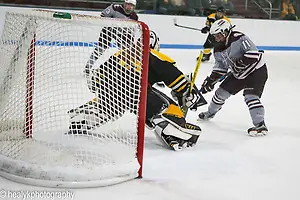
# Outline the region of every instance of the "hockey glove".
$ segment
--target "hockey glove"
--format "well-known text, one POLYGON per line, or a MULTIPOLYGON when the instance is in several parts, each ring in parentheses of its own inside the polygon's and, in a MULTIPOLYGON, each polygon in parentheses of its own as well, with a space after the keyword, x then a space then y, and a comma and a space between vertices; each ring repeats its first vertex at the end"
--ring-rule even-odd
POLYGON ((214 85, 215 80, 213 79, 209 76, 204 80, 204 81, 201 87, 201 90, 202 94, 205 94, 212 91, 214 88, 215 83, 214 85))
POLYGON ((210 76, 207 77, 204 81, 202 85, 200 90, 202 94, 205 94, 212 91, 214 88, 214 86, 218 81, 226 72, 221 72, 213 71, 210 76))
POLYGON ((187 87, 180 92, 178 92, 172 91, 171 93, 173 97, 178 103, 181 108, 186 107, 191 109, 192 110, 197 110, 197 106, 198 107, 205 104, 207 103, 200 93, 196 87, 193 87, 192 92, 190 92, 190 83, 187 87), (205 103, 203 104, 203 98, 205 103))
POLYGON ((201 33, 205 34, 208 33, 210 28, 207 26, 201 29, 201 33))

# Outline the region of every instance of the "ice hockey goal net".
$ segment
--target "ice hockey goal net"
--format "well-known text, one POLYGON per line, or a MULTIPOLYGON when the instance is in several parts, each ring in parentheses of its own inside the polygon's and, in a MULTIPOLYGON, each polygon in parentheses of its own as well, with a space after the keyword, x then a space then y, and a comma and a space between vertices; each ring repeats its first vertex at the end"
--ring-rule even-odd
POLYGON ((29 184, 54 187, 93 187, 114 184, 141 176, 142 172, 146 88, 147 82, 147 69, 149 45, 149 31, 147 25, 141 22, 103 18, 100 17, 40 10, 36 11, 6 12, 0 43, 0 175, 12 180, 29 184), (85 68, 92 54, 100 45, 103 51, 98 53, 98 57, 88 68, 88 74, 85 68), (107 48, 103 49, 99 41, 99 36, 109 41, 107 48), (78 124, 71 126, 77 119, 78 124))

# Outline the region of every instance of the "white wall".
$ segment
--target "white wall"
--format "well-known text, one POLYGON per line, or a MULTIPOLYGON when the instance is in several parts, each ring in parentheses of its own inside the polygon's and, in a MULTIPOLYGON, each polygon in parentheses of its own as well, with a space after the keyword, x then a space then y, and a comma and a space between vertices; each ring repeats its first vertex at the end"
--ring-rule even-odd
MULTIPOLYGON (((300 33, 300 22, 296 21, 285 21, 265 20, 243 19, 232 19, 232 24, 236 25, 235 30, 243 31, 246 34, 259 46, 275 47, 275 50, 280 50, 281 47, 294 47, 294 50, 300 50, 300 40, 298 36, 300 33)), ((139 14, 140 20, 148 24, 149 27, 157 32, 160 38, 161 44, 169 44, 175 48, 176 48, 176 44, 187 45, 197 45, 196 47, 203 44, 207 35, 201 33, 201 32, 180 28, 174 26, 173 19, 176 18, 178 24, 200 28, 204 26, 206 18, 204 17, 169 16, 163 15, 149 15, 139 14)), ((15 9, 26 9, 24 8, 19 8, 1 7, 0 5, 0 31, 2 30, 5 13, 7 11, 11 11, 15 9)), ((99 12, 71 11, 63 11, 66 12, 72 12, 95 15, 99 15, 99 12)))
MULTIPOLYGON (((235 30, 239 30, 245 33, 257 43, 257 45, 280 46, 300 46, 300 39, 297 38, 300 33, 300 22, 294 21, 285 21, 265 20, 243 19, 231 19, 232 24, 236 25, 235 30)), ((191 30, 175 27, 173 23, 173 19, 177 17, 177 23, 180 24, 193 27, 200 28, 204 27, 206 19, 205 17, 185 17, 153 15, 140 15, 140 19, 148 24, 150 28, 152 28, 158 32, 161 38, 163 43, 178 44, 198 44, 204 41, 207 35, 204 35, 199 32, 191 30)))

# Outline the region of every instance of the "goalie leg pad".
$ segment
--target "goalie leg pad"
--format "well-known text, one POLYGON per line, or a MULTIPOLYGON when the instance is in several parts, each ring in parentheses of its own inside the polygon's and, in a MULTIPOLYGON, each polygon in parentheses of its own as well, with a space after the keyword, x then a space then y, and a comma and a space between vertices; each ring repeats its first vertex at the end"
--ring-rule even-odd
POLYGON ((155 128, 155 124, 152 123, 153 118, 164 110, 169 106, 169 103, 167 99, 163 96, 162 92, 159 91, 152 87, 148 87, 147 90, 147 99, 146 118, 146 124, 149 129, 153 129, 155 128))
POLYGON ((201 128, 199 126, 189 123, 187 123, 184 117, 184 115, 182 111, 178 106, 171 104, 168 108, 161 116, 162 118, 170 123, 178 129, 183 132, 194 135, 199 136, 201 132, 201 128))
POLYGON ((187 147, 187 141, 179 138, 173 135, 177 135, 176 132, 180 132, 180 131, 166 121, 162 121, 160 124, 156 125, 155 129, 155 133, 158 138, 166 145, 170 148, 176 151, 182 150, 182 149, 187 147))
POLYGON ((153 123, 155 123, 156 124, 155 129, 156 136, 160 139, 169 147, 175 150, 176 151, 181 150, 187 147, 191 147, 196 144, 199 137, 199 135, 193 135, 182 131, 175 126, 169 122, 165 120, 160 116, 158 116, 153 119, 153 123))

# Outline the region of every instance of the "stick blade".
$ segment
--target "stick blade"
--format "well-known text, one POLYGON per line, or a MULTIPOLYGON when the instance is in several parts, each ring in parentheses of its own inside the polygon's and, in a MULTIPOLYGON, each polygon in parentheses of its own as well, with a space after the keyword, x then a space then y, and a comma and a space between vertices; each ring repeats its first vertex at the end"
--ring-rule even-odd
POLYGON ((173 20, 175 26, 179 25, 177 23, 177 19, 175 17, 173 20))

